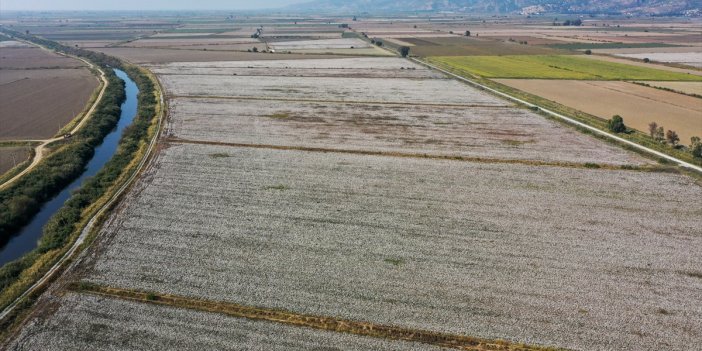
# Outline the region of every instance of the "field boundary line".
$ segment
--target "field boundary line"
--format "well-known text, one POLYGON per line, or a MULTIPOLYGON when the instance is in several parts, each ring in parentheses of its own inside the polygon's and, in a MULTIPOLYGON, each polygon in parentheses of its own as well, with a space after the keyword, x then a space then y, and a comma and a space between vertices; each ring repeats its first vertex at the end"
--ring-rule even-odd
POLYGON ((578 168, 612 170, 642 171, 645 172, 668 171, 670 169, 655 165, 653 166, 642 165, 638 166, 571 162, 554 162, 525 159, 505 159, 455 155, 444 155, 420 153, 411 153, 388 151, 358 150, 317 147, 241 143, 210 141, 184 139, 176 137, 169 137, 163 142, 173 144, 186 144, 223 146, 244 148, 267 149, 291 151, 300 151, 324 153, 335 153, 359 155, 425 159, 448 160, 478 163, 499 164, 518 164, 530 166, 544 166, 568 168, 578 168))
POLYGON ((534 108, 537 108, 547 114, 577 126, 584 128, 597 134, 635 148, 646 153, 671 161, 682 167, 702 173, 702 168, 661 152, 654 150, 639 144, 617 136, 564 115, 529 102, 471 80, 448 71, 426 62, 413 58, 408 59, 412 61, 437 70, 443 73, 481 89, 486 90, 515 102, 534 108))
POLYGON ((243 96, 191 95, 179 95, 175 94, 168 97, 172 99, 181 98, 199 99, 244 100, 271 101, 300 102, 323 103, 356 104, 379 105, 391 105, 414 106, 430 106, 443 107, 466 108, 475 108, 473 107, 502 109, 513 108, 515 107, 512 105, 498 105, 476 104, 451 104, 429 103, 394 102, 365 101, 353 100, 330 100, 308 99, 295 99, 271 97, 272 98, 249 96, 243 96))
MULTIPOLYGON (((69 57, 82 61, 92 69, 96 69, 100 74, 100 79, 102 82, 102 87, 98 95, 93 103, 81 119, 69 133, 72 135, 79 131, 82 127, 93 115, 98 105, 102 100, 109 83, 103 70, 98 66, 82 58, 53 51, 34 43, 16 38, 15 39, 62 56, 69 57)), ((44 157, 44 150, 48 144, 65 139, 60 136, 58 137, 42 140, 37 140, 42 143, 35 147, 34 152, 34 157, 31 163, 19 173, 17 174, 0 185, 0 190, 4 190, 16 181, 36 167, 44 157)))
POLYGON ((229 302, 212 301, 181 296, 156 293, 94 285, 89 283, 73 283, 68 289, 76 292, 111 298, 116 298, 129 301, 222 314, 232 317, 266 321, 296 326, 391 340, 397 340, 420 343, 461 350, 484 351, 488 350, 505 351, 534 351, 561 350, 556 348, 523 344, 500 340, 493 340, 453 334, 381 324, 370 322, 349 320, 333 317, 297 313, 280 309, 250 306, 229 302))
POLYGON ((155 82, 159 89, 159 101, 161 108, 159 114, 157 127, 147 149, 139 163, 127 180, 119 187, 117 191, 110 196, 109 200, 105 203, 91 216, 89 221, 82 229, 78 237, 71 246, 51 268, 46 273, 19 296, 0 313, 0 321, 8 316, 21 301, 31 293, 50 281, 57 272, 61 272, 65 264, 71 261, 74 255, 82 253, 81 247, 93 229, 98 220, 121 196, 132 184, 152 157, 162 130, 166 110, 164 102, 163 90, 158 81, 155 82))

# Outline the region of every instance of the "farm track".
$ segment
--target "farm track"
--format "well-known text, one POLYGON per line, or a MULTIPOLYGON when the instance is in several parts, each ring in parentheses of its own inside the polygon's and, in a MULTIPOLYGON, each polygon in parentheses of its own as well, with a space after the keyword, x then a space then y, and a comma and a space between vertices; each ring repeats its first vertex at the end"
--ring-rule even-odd
POLYGON ((248 306, 234 303, 203 300, 174 295, 162 294, 88 284, 77 283, 70 286, 70 290, 106 297, 173 307, 224 314, 233 317, 267 321, 297 326, 392 340, 398 340, 422 343, 452 349, 476 351, 524 351, 557 350, 552 348, 520 344, 499 340, 491 340, 460 335, 386 325, 369 322, 347 320, 331 317, 295 313, 277 309, 248 306))
MULTIPOLYGON (((60 55, 74 58, 83 62, 88 65, 89 69, 95 69, 100 72, 100 79, 102 83, 102 87, 97 97, 89 109, 79 122, 69 133, 72 135, 79 131, 83 126, 92 116, 99 103, 100 103, 108 85, 107 79, 103 70, 85 59, 69 55, 59 54, 60 55)), ((28 140, 32 142, 38 142, 42 143, 35 147, 34 157, 31 163, 23 170, 16 175, 0 185, 0 190, 4 190, 13 183, 36 167, 43 158, 44 159, 46 146, 52 143, 63 139, 63 136, 42 140, 28 140)), ((31 43, 31 44, 39 47, 44 50, 52 51, 44 47, 31 43)))
POLYGON ((445 160, 452 160, 478 163, 511 164, 516 164, 536 166, 547 166, 569 168, 598 168, 612 170, 653 171, 663 171, 668 169, 655 166, 621 166, 606 164, 599 164, 592 166, 586 163, 570 162, 550 162, 534 160, 510 159, 488 158, 459 156, 441 155, 422 153, 410 153, 364 150, 356 150, 313 147, 260 144, 235 143, 225 142, 192 140, 188 140, 175 137, 170 137, 164 140, 165 143, 182 144, 191 144, 212 145, 236 147, 264 149, 305 151, 309 152, 334 153, 361 155, 381 156, 445 160))

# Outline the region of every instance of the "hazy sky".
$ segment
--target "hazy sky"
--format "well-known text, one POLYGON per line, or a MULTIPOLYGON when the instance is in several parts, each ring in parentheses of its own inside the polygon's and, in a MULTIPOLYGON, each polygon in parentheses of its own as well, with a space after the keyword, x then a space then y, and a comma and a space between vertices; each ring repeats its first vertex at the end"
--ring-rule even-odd
POLYGON ((297 3, 306 2, 310 0, 0 0, 0 11, 27 10, 168 10, 191 9, 213 10, 224 9, 228 10, 272 8, 297 3))

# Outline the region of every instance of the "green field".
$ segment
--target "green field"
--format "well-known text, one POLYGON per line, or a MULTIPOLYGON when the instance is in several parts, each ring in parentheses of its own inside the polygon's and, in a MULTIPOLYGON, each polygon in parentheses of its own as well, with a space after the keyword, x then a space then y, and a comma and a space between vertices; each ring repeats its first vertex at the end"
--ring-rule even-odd
POLYGON ((581 56, 567 55, 510 55, 506 56, 469 56, 447 57, 428 57, 429 62, 489 78, 557 79, 592 80, 641 80, 678 81, 702 81, 702 76, 673 72, 650 68, 596 60, 581 56))

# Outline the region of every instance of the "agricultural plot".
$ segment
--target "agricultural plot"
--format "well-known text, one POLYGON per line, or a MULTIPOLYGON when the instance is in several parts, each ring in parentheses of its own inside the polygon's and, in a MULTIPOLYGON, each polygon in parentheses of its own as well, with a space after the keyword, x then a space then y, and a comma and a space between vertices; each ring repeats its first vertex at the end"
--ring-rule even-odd
POLYGON ((286 60, 256 61, 226 61, 205 63, 187 62, 180 62, 151 66, 153 72, 162 75, 188 75, 241 76, 275 76, 298 77, 343 77, 366 78, 445 78, 442 74, 413 63, 395 58, 343 58, 339 59, 311 59, 290 61, 286 60))
POLYGON ((341 39, 315 40, 293 41, 288 41, 272 42, 268 45, 277 50, 294 50, 317 49, 338 49, 361 48, 371 47, 370 44, 362 40, 355 38, 345 38, 341 39))
POLYGON ((258 144, 295 147, 308 147, 333 150, 348 150, 395 153, 552 162, 592 163, 618 165, 648 163, 644 159, 561 126, 523 109, 511 108, 475 108, 408 105, 336 104, 320 102, 292 102, 278 103, 260 100, 203 99, 177 98, 170 102, 171 116, 169 131, 175 137, 189 140, 243 144, 258 144))
POLYGON ((315 58, 324 58, 324 55, 301 54, 283 54, 279 53, 273 54, 258 53, 231 51, 201 50, 166 49, 156 48, 136 48, 110 47, 108 48, 96 48, 95 51, 103 52, 110 55, 125 59, 131 62, 142 64, 152 64, 184 61, 189 62, 233 61, 270 60, 289 60, 315 58))
POLYGON ((647 84, 653 87, 657 87, 666 89, 670 89, 674 91, 681 92, 685 94, 696 95, 702 96, 702 82, 665 82, 656 81, 652 82, 641 82, 647 84))
POLYGON ((250 48, 256 45, 262 45, 263 43, 257 39, 249 38, 195 38, 191 39, 175 38, 145 38, 123 44, 122 47, 151 47, 155 48, 164 47, 177 47, 200 46, 216 46, 223 45, 246 44, 250 48))
POLYGON ((454 80, 444 79, 417 79, 401 78, 389 80, 382 78, 313 77, 298 77, 270 76, 265 78, 254 76, 219 76, 215 79, 208 75, 167 75, 162 77, 163 84, 172 95, 190 95, 210 97, 239 97, 300 100, 324 100, 354 102, 405 103, 409 101, 420 104, 480 105, 485 106, 506 106, 504 101, 472 89, 454 80), (443 92, 437 96, 436 91, 443 92))
POLYGON ((35 318, 13 344, 9 345, 8 350, 24 350, 109 349, 119 344, 121 350, 193 350, 197 349, 242 350, 264 349, 268 350, 319 349, 332 345, 343 350, 440 350, 427 345, 385 340, 284 325, 274 323, 227 317, 219 314, 186 310, 73 293, 69 293, 58 300, 58 311, 48 319, 35 318))
POLYGON ((660 173, 575 169, 555 167, 485 164, 468 162, 196 145, 169 145, 127 199, 124 207, 110 220, 86 280, 95 283, 316 314, 491 338, 498 338, 579 349, 683 349, 702 336, 699 279, 702 269, 702 230, 699 225, 702 189, 685 176, 660 173))
POLYGON ((647 133, 649 123, 653 122, 677 132, 683 143, 688 144, 691 136, 702 136, 702 99, 624 82, 549 80, 502 79, 498 82, 602 118, 607 120, 616 114, 621 115, 628 126, 647 133))
POLYGON ((1 175, 13 168, 15 166, 20 164, 29 158, 30 154, 30 147, 19 146, 21 147, 0 147, 0 175, 1 175))
POLYGON ((633 58, 642 60, 646 58, 658 62, 675 63, 682 64, 694 67, 702 68, 702 53, 698 52, 660 53, 647 52, 649 53, 641 53, 619 54, 617 56, 633 58))
POLYGON ((36 69, 59 68, 76 68, 86 66, 82 62, 74 59, 49 52, 36 47, 12 47, 8 48, 3 48, 0 58, 0 69, 6 70, 11 69, 36 69))
POLYGON ((44 139, 50 137, 56 133, 68 122, 74 118, 81 112, 99 83, 96 77, 86 69, 39 69, 35 70, 22 70, 8 71, 7 78, 3 76, 0 88, 0 101, 3 105, 0 109, 0 140, 17 139, 44 139))
POLYGON ((410 54, 423 57, 434 56, 462 56, 485 55, 541 55, 558 53, 558 51, 543 47, 527 45, 522 45, 515 42, 506 42, 498 40, 492 40, 452 36, 448 38, 442 38, 438 37, 430 38, 414 38, 410 37, 400 38, 400 40, 413 44, 410 54))
POLYGON ((652 80, 675 81, 702 81, 702 77, 688 74, 666 71, 619 63, 596 60, 570 55, 565 56, 539 55, 517 55, 515 56, 473 56, 451 57, 431 57, 430 62, 441 64, 455 69, 490 78, 519 78, 597 80, 652 80))

